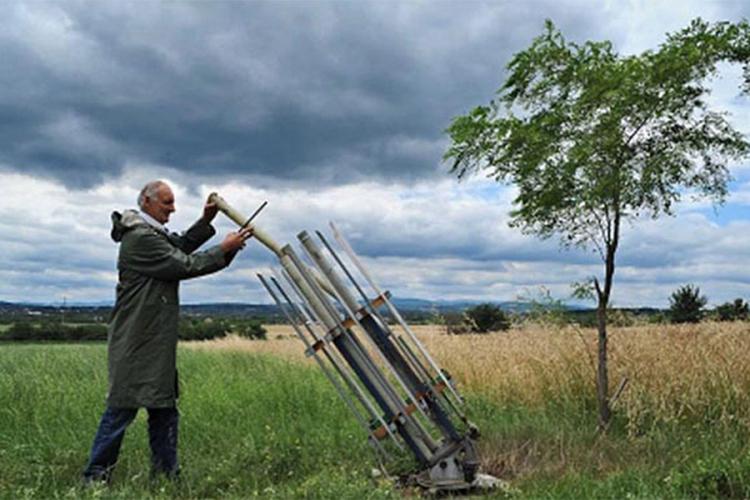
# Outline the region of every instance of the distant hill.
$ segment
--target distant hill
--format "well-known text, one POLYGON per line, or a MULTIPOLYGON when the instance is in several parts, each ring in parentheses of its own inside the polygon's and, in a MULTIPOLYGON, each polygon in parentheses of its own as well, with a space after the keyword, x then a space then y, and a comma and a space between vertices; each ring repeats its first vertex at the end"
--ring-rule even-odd
MULTIPOLYGON (((452 300, 454 301, 416 299, 408 298, 403 299, 395 298, 394 303, 399 310, 408 311, 436 311, 440 312, 461 311, 466 309, 488 301, 473 300, 452 300)), ((489 301, 489 302, 500 307, 505 311, 521 313, 529 311, 532 307, 531 303, 518 301, 489 301)), ((576 305, 567 305, 563 307, 568 310, 584 310, 589 308, 576 305)))
MULTIPOLYGON (((281 312, 275 304, 233 303, 207 303, 203 304, 181 304, 181 312, 190 315, 245 316, 280 316, 281 312)), ((16 303, 4 301, 0 301, 0 312, 17 314, 27 312, 53 313, 64 309, 65 313, 85 312, 92 313, 107 314, 111 308, 113 304, 100 303, 68 303, 63 308, 61 304, 37 303, 16 303)), ((483 301, 457 300, 452 301, 419 299, 413 298, 395 298, 393 301, 398 310, 405 313, 421 313, 461 311, 481 303, 483 301)), ((493 303, 507 311, 516 312, 527 312, 531 307, 529 303, 516 301, 501 301, 493 303)), ((580 310, 585 308, 574 306, 565 306, 569 310, 580 310)))
MULTIPOLYGON (((68 303, 64 308, 59 304, 16 303, 0 300, 0 323, 6 324, 21 321, 59 321, 73 324, 104 323, 109 321, 112 305, 102 305, 98 304, 86 305, 68 303)), ((182 317, 208 317, 219 318, 256 319, 268 324, 287 323, 286 318, 276 305, 268 304, 238 303, 208 303, 204 304, 185 304, 181 306, 182 317)), ((446 315, 450 313, 458 313, 483 302, 466 300, 438 301, 410 298, 395 298, 394 303, 405 320, 411 323, 429 323, 435 321, 437 315, 446 315)), ((596 318, 594 309, 571 305, 566 305, 566 314, 570 320, 584 326, 594 326, 596 318)), ((534 306, 526 302, 514 301, 500 301, 495 303, 505 311, 520 314, 528 313, 534 306)), ((652 316, 662 313, 658 308, 625 308, 623 310, 638 316, 652 316)))
POLYGON ((189 304, 181 305, 181 311, 186 314, 190 315, 221 316, 259 316, 268 317, 281 316, 281 312, 275 304, 225 303, 209 303, 207 304, 189 304))

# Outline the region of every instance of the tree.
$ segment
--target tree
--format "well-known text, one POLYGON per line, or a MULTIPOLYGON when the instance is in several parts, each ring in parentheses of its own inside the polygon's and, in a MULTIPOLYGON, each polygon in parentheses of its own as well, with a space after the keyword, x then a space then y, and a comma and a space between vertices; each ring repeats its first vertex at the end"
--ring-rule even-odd
POLYGON ((672 323, 699 323, 703 316, 703 310, 707 304, 708 300, 705 296, 700 294, 700 288, 689 284, 677 289, 670 297, 670 319, 672 323))
POLYGON ((721 321, 746 321, 750 316, 750 305, 741 298, 737 298, 732 302, 728 302, 716 307, 717 320, 721 321))
POLYGON ((486 333, 492 331, 504 331, 510 329, 510 320, 504 312, 499 306, 489 303, 483 303, 466 310, 465 314, 471 325, 472 332, 481 333, 486 333))
MULTIPOLYGON (((698 19, 681 31, 669 36, 657 50, 626 56, 618 55, 610 42, 569 43, 549 20, 544 31, 528 48, 514 55, 507 67, 509 75, 493 101, 454 119, 447 131, 453 141, 445 156, 458 178, 480 170, 496 180, 514 184, 518 190, 511 213, 511 225, 543 238, 559 235, 563 245, 596 249, 604 264, 603 280, 596 278, 589 280, 597 301, 598 356, 597 393, 600 429, 605 429, 610 418, 607 360, 607 307, 611 296, 622 223, 645 215, 655 218, 671 212, 686 191, 721 203, 727 194, 728 161, 746 156, 750 145, 718 112, 709 109, 704 99, 708 92, 707 82, 722 61, 747 63, 750 44, 748 24, 708 23, 698 19)), ((746 91, 750 89, 750 78, 746 78, 746 91)))

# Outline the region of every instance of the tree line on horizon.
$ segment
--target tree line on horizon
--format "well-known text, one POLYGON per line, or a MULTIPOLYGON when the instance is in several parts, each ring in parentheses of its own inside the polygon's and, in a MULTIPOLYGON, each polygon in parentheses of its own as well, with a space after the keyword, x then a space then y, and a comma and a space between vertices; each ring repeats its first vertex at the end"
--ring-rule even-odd
MULTIPOLYGON (((552 298, 549 294, 543 294, 540 299, 529 300, 530 309, 526 312, 516 313, 504 310, 501 306, 488 302, 471 307, 459 312, 433 312, 431 322, 444 326, 446 334, 489 333, 509 330, 513 324, 534 323, 550 324, 560 326, 573 324, 585 327, 596 327, 596 311, 567 309, 561 300, 552 298)), ((750 306, 742 297, 721 304, 710 310, 706 308, 709 299, 702 294, 699 287, 691 284, 678 287, 669 297, 669 308, 665 310, 653 309, 646 313, 634 313, 632 309, 624 308, 609 308, 612 326, 633 326, 637 323, 636 316, 646 316, 646 322, 679 324, 684 323, 697 323, 707 319, 720 322, 737 321, 746 321, 750 319, 750 306)))
MULTIPOLYGON (((83 323, 65 323, 58 318, 48 317, 38 320, 13 322, 8 329, 0 333, 0 341, 107 341, 108 324, 101 322, 83 323)), ((231 334, 250 339, 265 340, 267 332, 260 319, 254 318, 247 319, 235 318, 188 317, 180 319, 178 330, 178 339, 183 340, 207 340, 221 338, 231 334)))
MULTIPOLYGON (((447 334, 485 333, 506 331, 514 325, 529 323, 549 324, 558 326, 575 325, 586 327, 596 327, 595 311, 585 309, 577 310, 568 308, 563 300, 553 298, 545 288, 537 297, 524 297, 520 299, 528 308, 523 311, 508 310, 496 303, 486 302, 456 310, 401 311, 409 322, 416 324, 436 324, 444 327, 447 334)), ((744 299, 738 298, 719 305, 712 309, 707 309, 708 298, 702 294, 698 286, 689 284, 678 287, 669 297, 669 308, 610 308, 613 326, 633 326, 639 323, 696 323, 703 320, 724 321, 745 321, 750 319, 750 306, 744 299)), ((16 314, 6 317, 0 315, 0 323, 10 326, 4 331, 0 331, 0 341, 102 341, 107 339, 107 324, 103 319, 101 308, 97 306, 88 316, 79 309, 75 318, 65 319, 56 312, 40 317, 20 317, 16 314)), ((276 317, 243 317, 233 314, 227 317, 217 316, 188 315, 180 319, 179 340, 206 340, 220 338, 232 333, 244 338, 255 339, 266 339, 263 324, 277 323, 276 317)))

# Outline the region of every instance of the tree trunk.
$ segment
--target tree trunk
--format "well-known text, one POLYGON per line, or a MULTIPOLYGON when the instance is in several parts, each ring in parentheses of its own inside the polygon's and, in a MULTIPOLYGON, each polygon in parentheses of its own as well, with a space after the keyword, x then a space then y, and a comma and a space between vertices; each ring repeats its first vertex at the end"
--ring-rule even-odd
POLYGON ((615 255, 619 238, 619 218, 616 218, 614 236, 611 243, 607 245, 607 250, 605 264, 605 282, 602 290, 596 282, 598 302, 597 313, 598 348, 597 386, 598 418, 598 426, 600 431, 605 431, 608 427, 611 415, 608 386, 608 361, 607 344, 608 340, 607 329, 607 311, 612 287, 615 268, 615 255))
POLYGON ((598 360, 597 379, 598 423, 599 430, 602 431, 606 430, 611 416, 608 394, 607 335, 606 325, 607 307, 607 302, 602 300, 600 295, 597 311, 598 345, 598 360))

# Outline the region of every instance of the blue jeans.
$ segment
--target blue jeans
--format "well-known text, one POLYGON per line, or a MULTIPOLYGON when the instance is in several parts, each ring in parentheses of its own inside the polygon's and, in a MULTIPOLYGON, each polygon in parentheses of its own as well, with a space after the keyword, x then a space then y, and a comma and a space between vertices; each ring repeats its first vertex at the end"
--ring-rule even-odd
MULTIPOLYGON (((89 461, 83 473, 84 481, 109 481, 113 469, 117 461, 121 445, 126 429, 136 416, 138 408, 119 408, 107 407, 101 419, 91 450, 89 461)), ((165 473, 168 477, 174 478, 180 473, 177 458, 177 446, 179 414, 176 407, 170 408, 148 408, 148 427, 151 456, 152 474, 165 473)))

